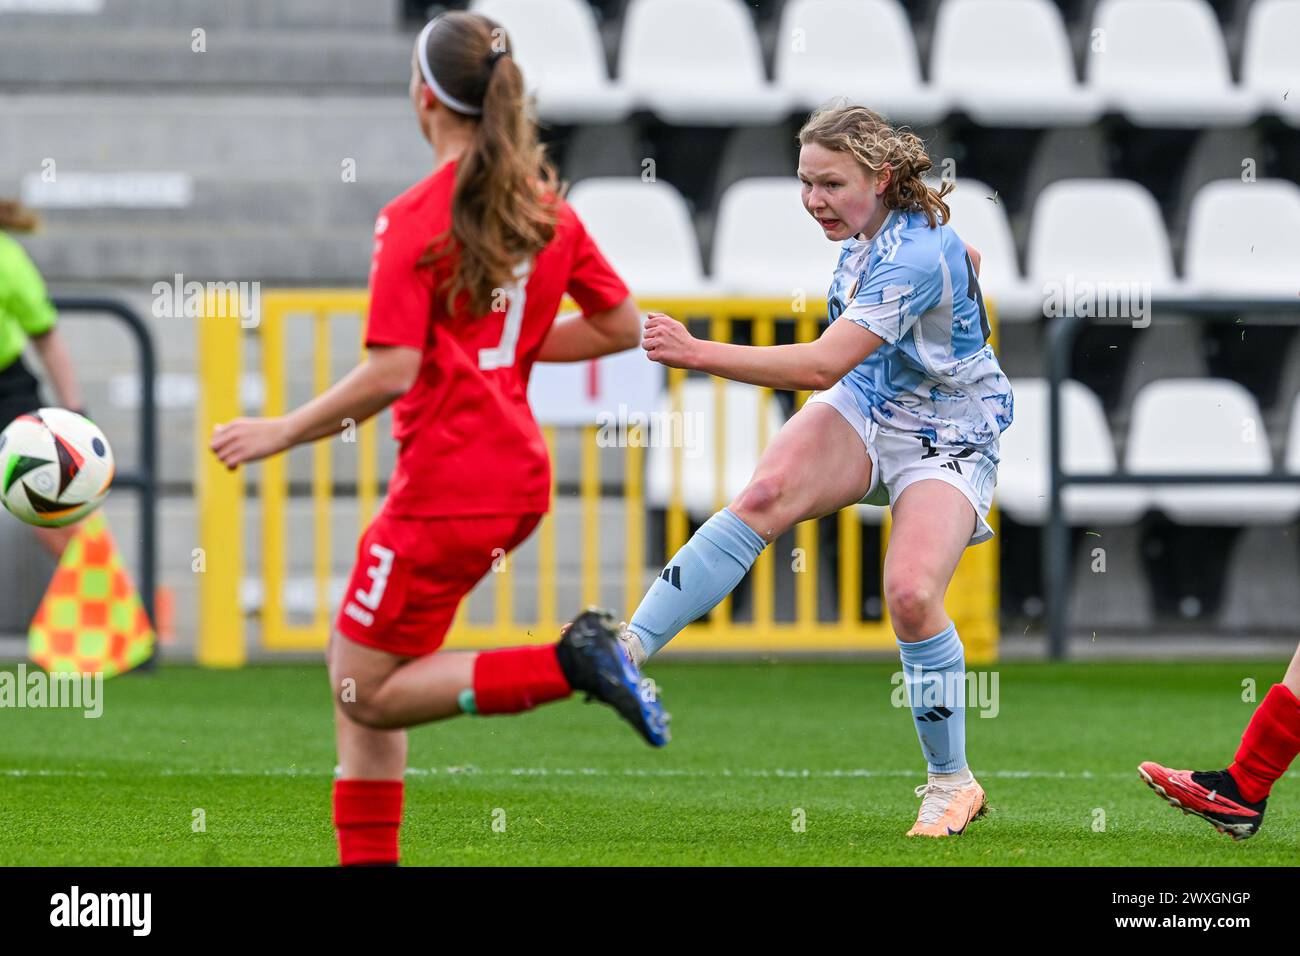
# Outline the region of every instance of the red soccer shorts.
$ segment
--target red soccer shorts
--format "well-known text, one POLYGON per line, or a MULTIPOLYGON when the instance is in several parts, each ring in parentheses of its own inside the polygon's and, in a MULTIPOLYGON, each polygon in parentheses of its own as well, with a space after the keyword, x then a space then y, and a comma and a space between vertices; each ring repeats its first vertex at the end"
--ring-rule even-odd
POLYGON ((336 629, 351 640, 398 656, 420 656, 439 649, 461 601, 494 565, 529 536, 541 519, 541 514, 421 518, 388 516, 382 509, 360 539, 356 563, 336 621, 336 629))

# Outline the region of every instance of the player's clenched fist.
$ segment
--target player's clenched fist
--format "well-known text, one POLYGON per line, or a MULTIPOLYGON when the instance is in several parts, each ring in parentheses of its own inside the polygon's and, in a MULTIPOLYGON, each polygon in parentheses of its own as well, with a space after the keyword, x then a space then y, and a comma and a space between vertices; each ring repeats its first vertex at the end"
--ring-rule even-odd
POLYGON ((278 418, 240 418, 224 424, 216 424, 209 447, 230 470, 242 463, 255 461, 283 451, 290 446, 282 419, 278 418))
POLYGON ((649 312, 643 334, 642 345, 650 359, 669 367, 689 369, 694 367, 698 350, 698 340, 693 337, 683 324, 663 313, 649 312))

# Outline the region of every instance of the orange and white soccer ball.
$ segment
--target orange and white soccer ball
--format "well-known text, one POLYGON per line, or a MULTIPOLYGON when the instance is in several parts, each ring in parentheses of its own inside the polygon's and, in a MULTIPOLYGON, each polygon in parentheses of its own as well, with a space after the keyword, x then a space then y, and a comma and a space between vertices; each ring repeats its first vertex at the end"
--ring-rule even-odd
POLYGON ((97 426, 84 416, 62 408, 47 407, 18 416, 0 435, 0 499, 8 511, 28 524, 56 528, 73 523, 92 513, 106 497, 115 472, 113 455, 107 439, 97 426))

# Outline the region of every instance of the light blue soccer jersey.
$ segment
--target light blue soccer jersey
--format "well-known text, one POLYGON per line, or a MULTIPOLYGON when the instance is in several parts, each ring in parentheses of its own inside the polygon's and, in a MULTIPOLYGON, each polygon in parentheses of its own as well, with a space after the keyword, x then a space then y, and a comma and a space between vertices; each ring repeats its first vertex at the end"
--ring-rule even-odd
POLYGON ((925 213, 892 210, 872 240, 846 239, 828 295, 828 318, 855 322, 880 336, 886 342, 841 380, 852 390, 863 413, 883 426, 926 436, 937 443, 980 447, 994 441, 1013 421, 1013 400, 1010 384, 988 342, 989 326, 976 276, 960 237, 946 224, 930 228, 925 213))

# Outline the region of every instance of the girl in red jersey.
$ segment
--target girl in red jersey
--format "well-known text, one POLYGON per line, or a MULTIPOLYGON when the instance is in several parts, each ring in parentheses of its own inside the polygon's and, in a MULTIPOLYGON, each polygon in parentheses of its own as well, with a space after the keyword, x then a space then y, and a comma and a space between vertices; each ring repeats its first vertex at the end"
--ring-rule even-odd
POLYGON ((642 318, 632 298, 565 201, 524 107, 524 82, 503 29, 482 15, 452 11, 427 24, 414 49, 410 94, 422 133, 434 148, 435 172, 384 207, 376 222, 366 334, 367 360, 325 392, 282 418, 242 418, 215 428, 210 447, 230 469, 341 432, 348 420, 360 422, 393 403, 393 433, 401 448, 384 507, 364 534, 327 655, 335 702, 340 775, 334 786, 334 815, 342 864, 396 863, 408 727, 465 713, 516 713, 581 690, 612 705, 654 746, 667 743, 667 717, 656 700, 643 700, 638 672, 619 645, 617 623, 606 613, 589 610, 577 618, 558 643, 475 653, 438 651, 460 602, 499 557, 524 542, 549 507, 551 476, 546 445, 526 399, 527 383, 534 361, 582 361, 637 346, 642 318), (565 292, 579 304, 583 315, 554 319, 565 292))

